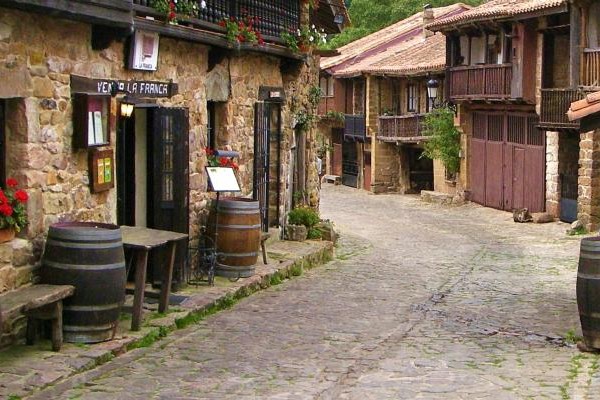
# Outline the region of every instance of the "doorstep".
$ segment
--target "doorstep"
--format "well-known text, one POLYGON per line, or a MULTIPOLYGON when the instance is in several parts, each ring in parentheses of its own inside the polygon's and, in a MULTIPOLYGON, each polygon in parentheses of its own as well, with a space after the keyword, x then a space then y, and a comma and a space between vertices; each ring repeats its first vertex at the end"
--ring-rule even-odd
POLYGON ((62 350, 58 353, 49 351, 48 341, 42 340, 32 346, 17 344, 0 351, 0 398, 17 398, 29 396, 46 387, 96 367, 135 348, 144 347, 166 336, 171 332, 188 324, 192 324, 208 312, 212 312, 252 293, 298 275, 303 271, 319 266, 333 259, 334 251, 333 243, 326 241, 293 242, 289 241, 273 241, 266 246, 270 264, 264 266, 260 256, 254 276, 233 282, 225 278, 216 278, 215 286, 209 287, 205 284, 195 286, 191 285, 174 294, 183 301, 178 306, 170 306, 167 315, 160 315, 155 311, 147 311, 158 308, 156 304, 145 304, 144 322, 140 331, 136 332, 130 331, 130 314, 123 314, 115 339, 104 343, 86 345, 65 343, 62 350))

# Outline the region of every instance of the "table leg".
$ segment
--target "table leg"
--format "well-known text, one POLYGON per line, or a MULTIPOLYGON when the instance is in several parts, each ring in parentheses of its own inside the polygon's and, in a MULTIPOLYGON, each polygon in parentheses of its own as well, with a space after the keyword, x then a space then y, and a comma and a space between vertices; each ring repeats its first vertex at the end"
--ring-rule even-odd
POLYGON ((168 245, 169 262, 164 270, 163 277, 161 283, 161 289, 159 307, 159 312, 162 313, 166 312, 168 310, 170 293, 174 266, 176 254, 176 246, 177 242, 171 241, 168 245))
POLYGON ((142 311, 144 296, 146 276, 148 255, 148 249, 141 250, 137 249, 135 255, 136 259, 135 264, 136 271, 135 272, 135 288, 132 315, 132 319, 131 330, 136 331, 140 329, 142 318, 142 311))

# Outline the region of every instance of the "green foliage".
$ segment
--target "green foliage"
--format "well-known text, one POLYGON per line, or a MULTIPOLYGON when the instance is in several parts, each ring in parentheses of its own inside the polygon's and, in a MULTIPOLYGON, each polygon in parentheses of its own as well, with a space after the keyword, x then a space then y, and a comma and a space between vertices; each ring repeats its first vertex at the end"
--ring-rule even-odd
POLYGON ((296 122, 295 127, 298 131, 305 131, 309 130, 313 123, 315 119, 316 118, 314 114, 306 112, 307 111, 298 111, 294 116, 296 122))
POLYGON ((320 101, 323 94, 323 93, 322 89, 318 86, 311 86, 309 89, 308 98, 309 102, 313 107, 317 107, 320 101))
POLYGON ((336 120, 337 121, 343 123, 345 120, 345 114, 342 112, 331 110, 330 109, 323 117, 323 118, 336 120))
POLYGON ((294 225, 302 225, 306 226, 309 230, 320 221, 320 217, 316 210, 308 207, 297 207, 289 212, 288 217, 289 224, 294 225))
MULTIPOLYGON (((457 0, 431 0, 426 2, 413 0, 353 0, 349 7, 349 12, 352 26, 348 27, 340 34, 336 36, 322 47, 330 49, 338 48, 360 38, 406 18, 416 13, 422 11, 423 4, 428 3, 435 7, 439 7, 457 3, 457 0)), ((471 5, 478 5, 483 3, 483 0, 462 0, 463 3, 471 5)))
POLYGON ((454 125, 454 115, 453 111, 446 107, 440 107, 432 111, 426 115, 424 123, 424 135, 429 136, 429 140, 425 142, 423 156, 432 159, 439 159, 445 167, 448 174, 455 174, 460 169, 460 133, 454 125))
POLYGON ((313 228, 309 228, 308 231, 307 238, 310 239, 321 239, 322 237, 322 232, 320 229, 312 227, 313 228))

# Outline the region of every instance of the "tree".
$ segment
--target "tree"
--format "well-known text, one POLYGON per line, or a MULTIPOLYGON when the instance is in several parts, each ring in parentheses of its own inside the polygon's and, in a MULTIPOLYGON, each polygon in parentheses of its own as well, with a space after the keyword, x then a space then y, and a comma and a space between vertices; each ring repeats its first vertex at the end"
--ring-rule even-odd
MULTIPOLYGON (((352 23, 352 26, 345 29, 342 33, 335 36, 325 47, 331 49, 337 48, 406 18, 422 10, 424 4, 423 1, 413 0, 354 0, 346 2, 349 7, 349 12, 352 23)), ((454 0, 432 0, 427 3, 435 7, 447 6, 459 2, 454 0)), ((464 0, 462 3, 473 5, 480 5, 484 0, 464 0)))

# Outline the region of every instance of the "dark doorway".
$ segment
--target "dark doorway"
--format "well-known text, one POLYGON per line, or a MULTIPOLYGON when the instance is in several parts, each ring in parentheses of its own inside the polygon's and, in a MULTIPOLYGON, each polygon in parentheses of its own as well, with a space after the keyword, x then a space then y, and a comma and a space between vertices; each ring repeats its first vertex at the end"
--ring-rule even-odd
MULTIPOLYGON (((188 195, 189 181, 188 118, 187 109, 154 107, 149 108, 137 107, 131 118, 121 118, 117 139, 117 215, 119 224, 141 226, 184 233, 189 233, 189 212, 188 195)), ((185 274, 186 249, 178 247, 173 280, 175 287, 183 283, 185 274)), ((159 277, 153 266, 166 264, 166 253, 157 251, 150 254, 149 263, 149 274, 151 281, 153 276, 159 277)))
POLYGON ((558 135, 559 145, 559 150, 558 159, 559 163, 560 191, 560 220, 569 223, 574 222, 577 218, 579 154, 580 150, 578 132, 562 132, 558 135))
POLYGON ((358 183, 359 167, 357 146, 356 142, 344 140, 342 144, 342 184, 353 187, 358 188, 358 183))
POLYGON ((433 190, 434 175, 433 170, 433 160, 423 156, 423 149, 418 147, 407 147, 406 149, 408 156, 409 178, 409 189, 406 193, 419 193, 423 190, 433 190))
POLYGON ((261 216, 262 231, 268 231, 269 227, 279 226, 279 204, 281 204, 281 109, 280 103, 264 102, 256 102, 255 108, 254 166, 253 189, 253 198, 259 201, 261 216))

